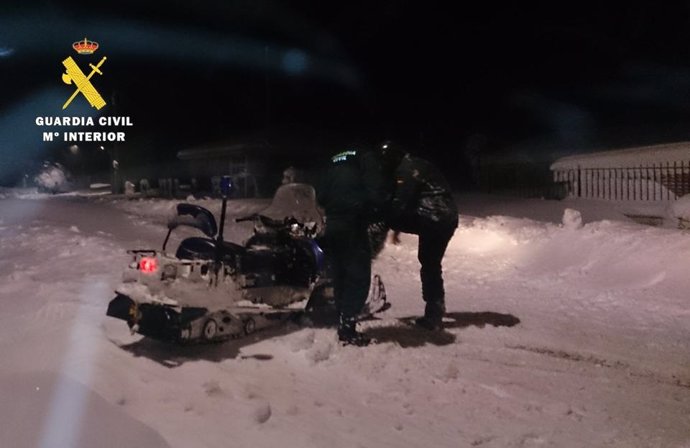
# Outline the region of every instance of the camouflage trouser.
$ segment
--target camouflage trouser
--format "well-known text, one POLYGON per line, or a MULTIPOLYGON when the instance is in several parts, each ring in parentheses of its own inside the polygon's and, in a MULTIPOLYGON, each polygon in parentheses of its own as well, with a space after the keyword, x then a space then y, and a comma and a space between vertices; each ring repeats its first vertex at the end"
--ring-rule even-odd
POLYGON ((326 238, 327 245, 326 252, 331 264, 336 308, 340 315, 347 318, 355 318, 360 312, 365 304, 369 289, 371 273, 371 255, 366 224, 347 219, 342 220, 330 218, 327 223, 326 238))
POLYGON ((418 255, 418 259, 421 265, 420 273, 422 286, 422 295, 425 302, 430 303, 444 303, 445 297, 444 284, 442 276, 442 260, 449 242, 455 231, 456 225, 449 225, 432 230, 419 233, 418 255))

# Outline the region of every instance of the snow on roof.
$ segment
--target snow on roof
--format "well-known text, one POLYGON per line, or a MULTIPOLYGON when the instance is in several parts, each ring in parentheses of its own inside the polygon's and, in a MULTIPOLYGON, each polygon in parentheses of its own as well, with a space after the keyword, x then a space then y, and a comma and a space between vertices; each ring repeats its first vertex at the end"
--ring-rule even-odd
POLYGON ((664 144, 592 153, 571 155, 557 159, 550 167, 551 171, 578 168, 620 168, 656 165, 677 162, 690 162, 690 142, 679 142, 677 143, 664 144))

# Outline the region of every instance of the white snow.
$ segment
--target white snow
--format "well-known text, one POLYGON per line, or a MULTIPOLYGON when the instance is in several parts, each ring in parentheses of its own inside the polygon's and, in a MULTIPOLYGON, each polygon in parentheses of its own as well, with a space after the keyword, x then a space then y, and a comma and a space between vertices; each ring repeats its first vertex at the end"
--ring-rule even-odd
POLYGON ((668 215, 672 216, 672 217, 686 220, 690 220, 690 195, 686 195, 679 198, 673 202, 669 206, 668 215))
MULTIPOLYGON (((0 438, 2 446, 291 447, 674 447, 690 447, 690 262, 690 237, 683 229, 647 227, 630 222, 614 207, 588 201, 536 201, 470 196, 460 197, 461 225, 450 244, 444 263, 448 312, 445 333, 427 333, 404 323, 422 312, 415 236, 403 235, 402 245, 386 247, 373 268, 382 275, 393 308, 361 326, 379 342, 366 348, 340 347, 332 329, 284 326, 255 334, 252 338, 213 346, 177 347, 130 334, 125 323, 105 316, 106 307, 129 259, 126 248, 159 248, 165 234, 165 223, 175 201, 61 197, 25 201, 9 195, 0 202, 0 438)), ((252 224, 231 221, 267 205, 266 201, 231 200, 225 234, 238 243, 249 234, 252 224)), ((197 203, 219 210, 219 201, 198 199, 197 203)))
POLYGON ((46 164, 38 175, 35 176, 34 180, 37 185, 48 191, 55 192, 64 191, 68 185, 67 174, 64 168, 58 164, 46 164))
POLYGON ((679 169, 681 163, 687 164, 690 157, 690 142, 678 142, 648 146, 571 155, 560 158, 551 165, 551 170, 583 169, 588 168, 626 168, 655 165, 657 166, 676 163, 679 169))
POLYGON ((564 211, 562 221, 564 227, 570 229, 576 230, 582 228, 583 222, 581 213, 577 210, 566 208, 564 211))

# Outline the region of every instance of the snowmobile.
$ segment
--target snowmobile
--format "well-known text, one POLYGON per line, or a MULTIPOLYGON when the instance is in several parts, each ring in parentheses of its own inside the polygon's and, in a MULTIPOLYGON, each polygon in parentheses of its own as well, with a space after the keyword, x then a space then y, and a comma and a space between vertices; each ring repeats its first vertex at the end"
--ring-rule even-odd
MULTIPOLYGON (((116 297, 110 301, 106 315, 126 321, 132 332, 156 339, 180 343, 219 342, 248 335, 258 330, 304 315, 322 315, 334 311, 333 287, 328 275, 327 260, 317 240, 325 225, 316 205, 315 191, 309 184, 284 184, 277 190, 270 205, 260 212, 234 221, 253 221, 253 235, 242 245, 223 240, 230 184, 229 178, 222 178, 222 202, 219 226, 210 210, 195 204, 181 203, 176 206, 176 214, 168 221, 168 232, 161 250, 141 249, 127 251, 134 257, 123 274, 123 282, 116 290, 116 297), (187 237, 181 241, 174 255, 167 252, 166 247, 172 232, 181 225, 202 231, 204 236, 187 237)), ((363 315, 370 315, 388 308, 384 286, 379 275, 373 275, 363 315)))

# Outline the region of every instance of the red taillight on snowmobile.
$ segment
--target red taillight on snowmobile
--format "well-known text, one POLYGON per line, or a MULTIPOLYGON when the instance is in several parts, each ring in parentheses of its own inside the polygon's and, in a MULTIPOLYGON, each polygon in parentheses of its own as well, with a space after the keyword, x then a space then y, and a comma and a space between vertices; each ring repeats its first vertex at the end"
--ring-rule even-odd
POLYGON ((155 273, 158 267, 157 264, 157 259, 154 257, 142 257, 139 262, 139 269, 144 273, 155 273))

